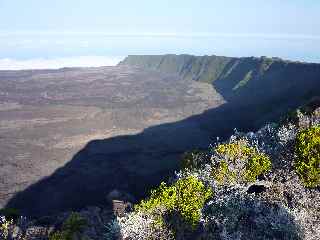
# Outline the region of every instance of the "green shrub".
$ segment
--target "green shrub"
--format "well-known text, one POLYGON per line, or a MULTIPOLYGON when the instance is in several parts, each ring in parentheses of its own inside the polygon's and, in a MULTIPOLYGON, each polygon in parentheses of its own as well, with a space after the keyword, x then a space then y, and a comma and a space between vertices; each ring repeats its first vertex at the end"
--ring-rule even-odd
POLYGON ((177 193, 176 196, 177 196, 176 207, 178 211, 186 222, 190 223, 192 226, 196 226, 200 219, 201 215, 201 211, 203 207, 206 200, 212 196, 212 191, 206 188, 201 181, 194 177, 189 177, 184 179, 178 180, 175 185, 177 193))
POLYGON ((69 217, 67 219, 63 224, 62 229, 65 231, 76 232, 80 232, 85 228, 87 224, 86 220, 81 217, 78 213, 71 213, 69 217))
POLYGON ((54 232, 49 236, 49 240, 66 240, 71 238, 67 238, 67 234, 65 232, 61 231, 55 231, 57 232, 54 232))
POLYGON ((196 169, 200 167, 204 164, 208 162, 210 158, 207 156, 209 156, 205 151, 197 150, 192 150, 194 151, 189 151, 184 153, 181 162, 181 168, 184 169, 196 169))
POLYGON ((320 186, 320 126, 315 126, 301 131, 297 135, 295 148, 296 156, 295 165, 295 169, 301 180, 306 187, 312 188, 320 186))
POLYGON ((231 184, 236 182, 236 173, 230 170, 229 169, 227 161, 223 160, 215 167, 215 168, 213 171, 213 175, 215 180, 220 184, 227 183, 227 184, 231 184))
POLYGON ((203 208, 205 201, 209 199, 212 195, 212 191, 208 188, 205 187, 203 183, 196 178, 192 176, 186 178, 180 179, 174 184, 168 187, 164 182, 156 189, 151 192, 151 197, 147 200, 142 202, 137 206, 137 210, 146 211, 155 215, 161 224, 163 223, 163 218, 165 214, 178 213, 186 223, 191 225, 192 227, 196 227, 198 225, 201 215, 201 209, 203 208))
POLYGON ((75 235, 81 233, 86 226, 87 224, 86 220, 81 217, 78 213, 71 213, 70 215, 65 221, 62 226, 62 227, 61 231, 57 231, 52 234, 49 236, 49 240, 73 240, 74 236, 75 235))
POLYGON ((252 182, 256 181, 257 177, 267 172, 271 169, 271 163, 270 159, 266 154, 259 152, 254 148, 249 146, 246 140, 240 140, 229 143, 223 144, 218 145, 215 149, 217 155, 219 160, 214 163, 213 176, 216 181, 220 184, 232 184, 238 182, 252 182))
POLYGON ((11 235, 10 233, 11 231, 14 227, 14 221, 12 219, 8 220, 9 219, 3 218, 1 216, 0 221, 0 239, 8 239, 9 235, 11 235))
POLYGON ((4 216, 8 219, 10 220, 14 220, 14 221, 18 219, 21 215, 19 210, 14 208, 4 208, 0 210, 0 216, 4 216))

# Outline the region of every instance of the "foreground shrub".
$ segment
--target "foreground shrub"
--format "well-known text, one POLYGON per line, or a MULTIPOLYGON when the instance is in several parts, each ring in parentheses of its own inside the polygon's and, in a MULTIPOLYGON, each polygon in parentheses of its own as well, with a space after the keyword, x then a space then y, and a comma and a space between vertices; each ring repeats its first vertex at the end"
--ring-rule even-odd
POLYGON ((189 151, 185 153, 184 154, 181 161, 181 168, 184 169, 196 169, 202 167, 205 163, 209 162, 210 158, 209 154, 208 154, 204 151, 199 150, 195 150, 193 151, 189 151))
POLYGON ((134 211, 121 218, 116 218, 108 224, 107 229, 106 240, 130 239, 131 240, 171 240, 175 239, 173 233, 171 229, 164 225, 157 224, 155 218, 152 214, 140 211, 134 211))
POLYGON ((217 239, 221 240, 232 239, 261 240, 270 239, 297 240, 302 239, 302 235, 301 230, 295 221, 293 216, 279 203, 274 203, 266 201, 241 193, 234 192, 222 196, 218 196, 208 203, 203 210, 204 218, 205 233, 203 239, 217 239))
MULTIPOLYGON (((313 179, 319 179, 309 176, 319 176, 319 118, 320 114, 307 116, 299 116, 299 123, 295 124, 278 125, 270 124, 255 132, 245 133, 237 132, 231 136, 229 142, 211 147, 205 152, 195 151, 187 153, 182 162, 183 169, 175 174, 175 179, 181 179, 171 185, 161 184, 161 186, 153 191, 150 198, 139 205, 135 211, 129 214, 119 222, 121 237, 134 240, 161 239, 219 239, 223 240, 232 239, 246 239, 250 240, 277 239, 299 240, 301 239, 316 240, 320 239, 319 214, 320 205, 318 189, 307 189, 301 184, 296 172, 292 170, 292 160, 295 159, 295 167, 297 172, 301 171, 300 178, 313 179), (214 190, 214 196, 202 206, 202 211, 197 215, 189 215, 184 213, 196 212, 198 203, 192 204, 194 198, 187 195, 181 197, 180 188, 191 194, 195 188, 185 180, 191 178, 196 180, 214 190), (261 175, 265 175, 263 182, 248 186, 248 182, 255 182, 261 175), (266 174, 271 168, 271 157, 274 171, 266 174), (198 227, 191 229, 189 225, 198 227)), ((115 231, 110 232, 119 232, 116 224, 115 231)))
POLYGON ((216 155, 213 159, 214 161, 214 166, 213 175, 215 180, 220 184, 230 184, 238 182, 240 183, 245 182, 252 182, 256 181, 257 177, 267 172, 271 169, 271 162, 269 158, 266 154, 260 152, 256 149, 250 146, 246 140, 239 140, 232 142, 218 145, 215 149, 216 155))
MULTIPOLYGON (((110 221, 106 226, 106 231, 104 235, 106 240, 116 240, 120 238, 121 236, 121 230, 125 228, 126 226, 125 224, 122 228, 122 229, 117 217, 116 217, 110 221)), ((124 219, 127 220, 124 222, 128 223, 128 217, 124 219)), ((131 230, 130 233, 133 231, 130 229, 131 230)))
POLYGON ((4 240, 9 238, 10 234, 10 232, 11 232, 14 225, 12 218, 11 220, 6 219, 6 217, 2 216, 0 216, 0 235, 1 239, 3 239, 4 240))
POLYGON ((295 169, 300 178, 304 185, 304 186, 312 188, 316 187, 320 185, 320 126, 315 126, 310 128, 300 131, 297 136, 296 141, 296 145, 295 150, 297 157, 295 163, 295 169))
POLYGON ((14 220, 14 221, 18 219, 20 217, 20 213, 18 209, 12 208, 4 208, 0 210, 0 216, 3 216, 10 220, 14 220))
POLYGON ((53 233, 49 236, 49 240, 66 240, 71 238, 67 238, 67 234, 65 232, 61 231, 57 231, 53 233))
POLYGON ((71 213, 70 215, 65 221, 62 226, 62 227, 61 231, 57 231, 50 235, 49 240, 73 240, 74 236, 81 233, 86 226, 87 225, 86 220, 81 217, 78 213, 71 213))
POLYGON ((198 225, 201 215, 201 210, 203 207, 206 200, 212 196, 212 191, 204 186, 204 184, 196 178, 192 176, 186 178, 180 179, 174 184, 168 187, 164 182, 156 189, 151 192, 151 197, 147 200, 142 202, 138 205, 137 210, 140 210, 150 212, 153 214, 158 215, 158 223, 163 224, 163 217, 167 214, 171 215, 176 212, 182 219, 186 223, 190 225, 194 228, 198 225))

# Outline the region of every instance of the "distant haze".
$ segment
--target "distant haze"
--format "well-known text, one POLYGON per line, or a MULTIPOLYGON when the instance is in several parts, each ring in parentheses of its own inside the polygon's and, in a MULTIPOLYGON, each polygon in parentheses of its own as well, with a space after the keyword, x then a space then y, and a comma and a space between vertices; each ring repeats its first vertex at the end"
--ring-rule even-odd
MULTIPOLYGON (((20 60, 12 65, 19 66, 22 59, 24 64, 26 59, 41 66, 49 64, 51 68, 64 62, 64 66, 70 66, 69 62, 59 61, 49 62, 45 60, 39 65, 39 59, 52 59, 69 58, 73 61, 84 63, 87 61, 73 59, 82 56, 116 56, 162 54, 180 54, 228 56, 235 57, 258 56, 279 57, 285 59, 312 62, 320 62, 320 23, 319 19, 320 1, 314 0, 270 0, 266 1, 246 0, 229 0, 225 1, 213 0, 204 0, 200 2, 188 0, 164 0, 160 1, 138 0, 134 1, 128 0, 113 1, 97 0, 88 1, 80 0, 57 0, 53 1, 33 0, 24 1, 10 0, 0 0, 0 59, 6 58, 20 60)), ((97 61, 93 60, 88 62, 90 66, 97 61)), ((108 60, 106 65, 110 65, 108 60)))
POLYGON ((110 66, 114 66, 118 64, 124 57, 115 57, 93 56, 80 56, 78 57, 69 57, 49 59, 40 59, 42 58, 30 59, 21 60, 13 59, 0 59, 0 70, 14 70, 35 69, 57 69, 65 67, 91 67, 110 66))

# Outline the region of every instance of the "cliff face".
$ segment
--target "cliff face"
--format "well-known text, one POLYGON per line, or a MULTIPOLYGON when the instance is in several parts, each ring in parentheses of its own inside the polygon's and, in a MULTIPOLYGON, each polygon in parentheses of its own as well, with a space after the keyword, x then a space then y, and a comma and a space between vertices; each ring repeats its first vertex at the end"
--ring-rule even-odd
POLYGON ((311 63, 295 62, 284 60, 277 58, 259 57, 261 58, 251 57, 238 58, 234 57, 214 56, 216 55, 208 56, 178 55, 169 54, 167 55, 130 55, 118 64, 121 65, 129 65, 169 73, 177 73, 182 77, 198 81, 214 83, 216 81, 224 79, 228 80, 236 78, 240 81, 232 82, 234 90, 238 89, 251 79, 260 78, 276 74, 274 77, 281 78, 288 77, 293 73, 298 73, 305 75, 305 71, 310 71, 319 74, 320 70, 320 64, 311 63), (237 86, 238 82, 241 85, 237 86))
POLYGON ((120 65, 128 65, 140 67, 159 71, 169 73, 176 73, 185 78, 194 79, 192 80, 207 82, 212 82, 216 80, 223 74, 223 70, 227 67, 230 62, 237 58, 222 57, 218 56, 203 56, 181 55, 151 55, 147 56, 141 55, 129 55, 124 61, 120 62, 120 65))
POLYGON ((313 97, 320 95, 320 64, 296 62, 288 61, 277 58, 271 58, 263 57, 259 58, 253 57, 237 58, 217 56, 168 55, 160 55, 146 56, 130 55, 119 64, 122 65, 129 65, 152 70, 169 73, 176 74, 183 78, 203 82, 212 83, 215 89, 230 103, 239 107, 252 107, 254 111, 260 111, 262 115, 277 111, 278 115, 291 108, 294 108, 304 103, 313 97))

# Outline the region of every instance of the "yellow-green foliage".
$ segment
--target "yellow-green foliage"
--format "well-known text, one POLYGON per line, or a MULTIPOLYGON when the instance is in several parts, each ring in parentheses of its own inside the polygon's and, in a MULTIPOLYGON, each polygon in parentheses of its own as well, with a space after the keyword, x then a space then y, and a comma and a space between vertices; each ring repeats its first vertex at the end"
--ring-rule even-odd
POLYGON ((200 219, 201 215, 201 210, 203 207, 205 202, 208 198, 212 196, 212 191, 204 186, 203 183, 194 177, 189 177, 184 179, 177 181, 175 185, 177 193, 177 197, 176 206, 178 211, 185 220, 193 226, 197 225, 200 219))
POLYGON ((230 143, 222 144, 218 145, 215 149, 215 151, 221 160, 216 165, 213 170, 213 175, 216 181, 221 184, 225 183, 230 184, 237 182, 254 182, 261 174, 265 173, 271 169, 271 163, 270 159, 266 154, 258 152, 255 148, 249 146, 246 140, 239 140, 230 143))
POLYGON ((156 189, 151 192, 151 197, 147 200, 142 202, 137 206, 137 210, 146 211, 150 213, 155 215, 155 217, 159 219, 159 223, 163 223, 163 218, 164 214, 168 214, 176 212, 181 216, 184 221, 194 227, 198 225, 201 215, 201 210, 203 207, 206 200, 212 196, 212 191, 208 188, 205 187, 203 183, 196 178, 192 176, 178 180, 174 185, 168 186, 164 183, 163 183, 156 189))
POLYGON ((300 131, 297 136, 295 149, 297 157, 295 163, 295 169, 300 178, 305 186, 311 188, 315 187, 320 186, 320 126, 316 126, 300 131))
POLYGON ((213 171, 213 175, 216 181, 221 184, 225 183, 230 184, 235 183, 236 181, 236 177, 237 177, 236 173, 230 170, 229 169, 227 161, 223 160, 219 163, 219 164, 213 171))
POLYGON ((7 239, 8 238, 10 229, 13 228, 13 224, 14 224, 12 219, 8 220, 4 218, 4 220, 3 218, 1 223, 0 221, 0 238, 5 239, 7 239))
POLYGON ((149 199, 147 200, 142 200, 141 202, 137 207, 138 210, 145 210, 151 212, 157 209, 157 211, 168 210, 170 211, 174 209, 176 204, 177 194, 176 188, 173 184, 173 186, 167 186, 167 184, 163 182, 162 182, 159 187, 151 191, 151 195, 149 199))
POLYGON ((81 232, 85 227, 87 225, 86 220, 82 218, 79 214, 75 213, 71 213, 70 215, 63 224, 62 227, 61 231, 57 231, 50 235, 49 240, 73 240, 74 236, 75 235, 81 233, 81 232))

